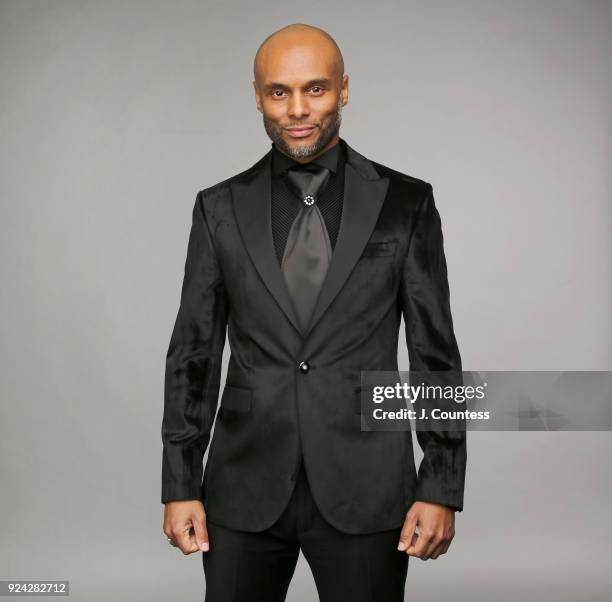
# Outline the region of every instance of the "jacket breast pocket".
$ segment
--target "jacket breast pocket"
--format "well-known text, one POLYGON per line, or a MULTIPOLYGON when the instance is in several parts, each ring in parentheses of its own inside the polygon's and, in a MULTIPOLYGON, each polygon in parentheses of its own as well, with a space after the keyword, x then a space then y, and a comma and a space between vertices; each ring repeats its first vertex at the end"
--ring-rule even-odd
POLYGON ((387 241, 371 242, 366 244, 360 258, 371 257, 376 257, 393 256, 395 253, 397 245, 397 240, 391 240, 387 241))
POLYGON ((251 411, 253 390, 245 387, 240 387, 232 385, 225 385, 220 404, 221 412, 223 418, 227 409, 231 413, 247 413, 251 411))

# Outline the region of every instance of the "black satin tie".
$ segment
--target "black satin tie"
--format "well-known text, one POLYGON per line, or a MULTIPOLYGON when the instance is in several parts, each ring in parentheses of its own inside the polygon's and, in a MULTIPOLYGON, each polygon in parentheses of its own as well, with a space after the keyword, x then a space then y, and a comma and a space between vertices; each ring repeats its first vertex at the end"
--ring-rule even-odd
POLYGON ((307 164, 289 169, 286 173, 286 180, 289 186, 301 201, 301 207, 290 229, 281 264, 281 270, 292 300, 302 332, 306 331, 310 319, 331 260, 332 250, 330 241, 323 217, 316 203, 317 196, 329 179, 330 172, 327 168, 312 164, 307 164))

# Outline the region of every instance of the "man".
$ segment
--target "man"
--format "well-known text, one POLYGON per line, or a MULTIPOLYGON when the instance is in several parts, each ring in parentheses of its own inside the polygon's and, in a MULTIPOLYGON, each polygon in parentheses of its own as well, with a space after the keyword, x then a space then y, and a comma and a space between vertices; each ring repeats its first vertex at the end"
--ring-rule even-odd
POLYGON ((167 355, 163 439, 162 495, 165 535, 186 554, 202 550, 207 601, 283 601, 301 548, 312 570, 320 600, 402 601, 409 556, 433 559, 446 552, 454 535, 454 512, 462 510, 466 454, 465 432, 419 431, 416 435, 425 455, 416 475, 410 431, 365 432, 361 430, 359 377, 364 370, 397 370, 398 331, 403 313, 411 370, 461 370, 461 360, 453 330, 441 225, 430 184, 366 159, 339 137, 341 108, 348 103, 348 81, 340 51, 331 37, 318 28, 296 23, 274 33, 259 47, 254 64, 255 99, 273 148, 248 170, 198 193, 196 197, 180 304, 167 355), (205 473, 201 468, 216 412, 226 325, 231 354, 205 473))

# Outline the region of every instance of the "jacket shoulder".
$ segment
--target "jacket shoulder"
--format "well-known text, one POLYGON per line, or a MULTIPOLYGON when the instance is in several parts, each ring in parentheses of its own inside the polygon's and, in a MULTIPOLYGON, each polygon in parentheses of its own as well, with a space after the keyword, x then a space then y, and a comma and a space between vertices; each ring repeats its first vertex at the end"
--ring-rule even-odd
POLYGON ((254 164, 250 167, 223 180, 208 187, 201 189, 199 193, 203 198, 210 197, 214 197, 221 193, 227 192, 231 183, 242 181, 250 176, 255 171, 261 167, 267 158, 269 153, 268 153, 254 164))
POLYGON ((389 198, 394 206, 402 211, 406 210, 413 212, 418 213, 423 204, 428 197, 433 196, 433 192, 432 185, 427 181, 409 174, 398 171, 378 162, 370 161, 380 177, 384 177, 389 179, 389 198))
POLYGON ((425 190, 432 185, 427 181, 406 173, 401 172, 383 164, 370 160, 372 164, 381 177, 387 177, 395 184, 397 184, 411 187, 413 189, 425 190))

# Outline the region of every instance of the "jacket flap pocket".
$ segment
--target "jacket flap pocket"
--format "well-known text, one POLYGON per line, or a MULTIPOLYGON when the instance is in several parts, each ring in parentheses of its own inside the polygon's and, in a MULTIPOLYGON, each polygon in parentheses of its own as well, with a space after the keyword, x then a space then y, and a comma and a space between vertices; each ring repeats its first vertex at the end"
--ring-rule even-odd
POLYGON ((397 244, 397 240, 388 240, 390 241, 371 242, 366 244, 363 251, 361 257, 373 257, 394 255, 396 248, 397 244))
POLYGON ((252 389, 230 385, 225 385, 221 400, 220 406, 233 411, 242 412, 249 412, 251 409, 252 389))

